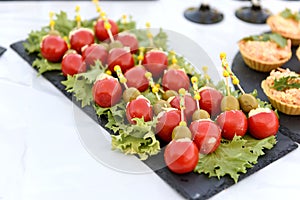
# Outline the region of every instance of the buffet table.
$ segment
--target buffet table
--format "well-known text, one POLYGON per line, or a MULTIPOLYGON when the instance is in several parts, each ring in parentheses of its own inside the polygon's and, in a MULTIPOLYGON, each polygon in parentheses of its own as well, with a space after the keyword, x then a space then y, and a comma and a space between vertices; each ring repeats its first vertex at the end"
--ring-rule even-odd
MULTIPOLYGON (((87 126, 97 128, 97 124, 80 111, 59 91, 49 82, 29 66, 10 46, 14 42, 26 39, 28 34, 32 30, 37 30, 49 23, 49 11, 59 12, 61 9, 73 17, 75 5, 80 5, 82 18, 91 19, 97 16, 94 5, 88 1, 30 1, 26 2, 10 1, 2 1, 0 5, 0 45, 8 50, 0 58, 0 200, 63 200, 70 199, 74 200, 119 199, 184 199, 181 195, 171 187, 155 173, 148 169, 146 165, 141 166, 146 173, 129 173, 115 169, 96 159, 79 137, 78 118, 83 119, 87 126)), ((100 5, 112 19, 119 19, 122 14, 132 15, 138 27, 144 28, 146 22, 150 21, 153 28, 162 28, 174 31, 186 36, 202 47, 207 53, 221 74, 219 53, 223 51, 227 53, 227 57, 230 65, 238 50, 237 41, 246 36, 269 31, 269 26, 251 24, 241 21, 234 16, 234 11, 242 6, 248 6, 249 2, 229 0, 210 1, 211 5, 221 11, 224 15, 224 19, 219 23, 211 25, 202 25, 187 21, 183 15, 185 9, 192 6, 198 6, 200 2, 192 0, 159 0, 155 1, 101 1, 100 5)), ((300 177, 300 148, 297 149, 234 185, 215 195, 210 199, 299 199, 300 177)), ((262 6, 268 8, 271 12, 276 13, 287 7, 292 9, 299 8, 299 2, 293 1, 270 0, 262 2, 262 6)))

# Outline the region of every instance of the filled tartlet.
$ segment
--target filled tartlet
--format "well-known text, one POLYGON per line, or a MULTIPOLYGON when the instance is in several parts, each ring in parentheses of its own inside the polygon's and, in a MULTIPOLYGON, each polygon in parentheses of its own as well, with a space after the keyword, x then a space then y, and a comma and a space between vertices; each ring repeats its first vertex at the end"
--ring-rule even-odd
POLYGON ((273 32, 277 33, 288 39, 291 39, 292 45, 296 45, 295 46, 300 44, 300 12, 296 12, 294 13, 289 9, 285 9, 285 10, 276 15, 272 15, 267 19, 267 23, 270 27, 272 31, 273 32))
POLYGON ((252 69, 263 72, 268 72, 281 66, 285 63, 290 59, 292 55, 291 46, 291 41, 284 38, 278 34, 272 33, 268 34, 265 34, 246 37, 239 41, 238 46, 239 44, 239 49, 245 63, 252 69))
POLYGON ((263 81, 262 80, 261 86, 264 92, 267 96, 269 100, 273 107, 277 109, 283 113, 290 115, 300 115, 300 75, 295 72, 291 71, 288 69, 283 69, 279 68, 279 69, 271 71, 270 75, 263 81))

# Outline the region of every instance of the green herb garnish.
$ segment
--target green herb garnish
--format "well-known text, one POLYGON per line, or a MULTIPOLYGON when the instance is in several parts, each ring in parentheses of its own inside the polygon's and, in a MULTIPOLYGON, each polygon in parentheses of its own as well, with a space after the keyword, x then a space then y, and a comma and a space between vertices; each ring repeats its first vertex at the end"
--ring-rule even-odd
POLYGON ((300 21, 300 12, 291 13, 293 12, 288 8, 285 9, 285 10, 280 13, 280 16, 286 19, 293 19, 297 21, 300 21))
POLYGON ((287 44, 287 40, 280 35, 276 33, 267 33, 265 34, 259 35, 255 35, 243 38, 242 40, 249 41, 272 41, 276 43, 276 44, 282 48, 286 46, 287 44))
POLYGON ((274 85, 275 86, 271 87, 278 91, 284 91, 288 89, 296 88, 299 89, 300 87, 300 76, 284 76, 286 77, 282 77, 279 79, 275 79, 274 81, 274 85))

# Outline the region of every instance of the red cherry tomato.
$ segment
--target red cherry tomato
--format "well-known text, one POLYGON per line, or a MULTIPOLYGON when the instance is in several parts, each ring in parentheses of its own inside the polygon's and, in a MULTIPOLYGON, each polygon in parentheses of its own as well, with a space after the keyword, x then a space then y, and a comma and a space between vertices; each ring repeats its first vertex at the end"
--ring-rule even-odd
POLYGON ((125 48, 115 48, 111 50, 110 51, 107 60, 109 71, 110 69, 113 73, 114 72, 114 68, 117 64, 118 65, 120 66, 123 73, 124 73, 128 70, 134 66, 134 60, 132 54, 124 49, 125 48))
POLYGON ((44 58, 51 62, 59 62, 61 61, 63 56, 68 49, 68 47, 66 41, 64 40, 59 36, 51 35, 47 35, 47 36, 43 38, 41 45, 41 53, 44 58))
MULTIPOLYGON (((94 27, 95 34, 98 39, 98 40, 103 41, 107 40, 109 39, 109 35, 108 35, 107 31, 104 26, 104 22, 101 18, 100 20, 98 20, 94 27)), ((118 34, 118 28, 117 24, 113 21, 114 20, 108 19, 109 24, 110 22, 111 27, 111 31, 113 36, 118 34)))
POLYGON ((121 33, 117 35, 117 39, 115 39, 119 41, 124 45, 122 46, 129 47, 131 52, 132 53, 136 53, 139 47, 139 44, 137 39, 135 35, 133 34, 128 33, 124 32, 122 33, 121 33))
MULTIPOLYGON (((193 113, 194 113, 197 108, 196 102, 195 102, 194 98, 190 95, 185 95, 184 99, 185 101, 185 108, 184 113, 187 121, 191 121, 193 113)), ((180 110, 180 97, 179 95, 175 97, 170 101, 170 105, 174 108, 176 108, 180 110)))
POLYGON ((170 111, 162 112, 162 115, 158 115, 158 121, 156 125, 156 132, 159 138, 166 142, 170 142, 172 139, 172 132, 175 127, 178 126, 181 120, 180 111, 178 110, 168 110, 170 111))
POLYGON ((229 140, 232 140, 235 135, 240 136, 244 136, 247 131, 248 126, 247 119, 246 115, 240 110, 229 110, 231 111, 226 111, 222 113, 216 118, 216 122, 220 127, 222 130, 222 137, 229 140))
POLYGON ((97 44, 93 43, 95 44, 91 44, 93 45, 83 47, 83 49, 82 54, 83 58, 88 66, 93 65, 94 65, 96 60, 100 60, 103 65, 107 64, 106 63, 107 58, 108 54, 104 46, 97 44))
POLYGON ((167 56, 163 51, 157 50, 153 50, 147 52, 144 57, 143 64, 147 70, 151 72, 153 77, 156 78, 160 77, 165 69, 167 69, 168 64, 168 60, 167 56))
POLYGON ((120 101, 122 96, 122 89, 120 84, 118 80, 112 77, 106 77, 104 78, 99 80, 94 83, 92 90, 92 94, 95 101, 100 107, 110 107, 114 105, 120 101))
POLYGON ((199 158, 199 154, 197 146, 195 145, 193 141, 185 139, 179 139, 177 140, 172 140, 166 147, 164 154, 164 159, 167 166, 171 171, 178 174, 182 174, 190 172, 192 172, 196 166, 198 162, 199 158))
POLYGON ((146 70, 143 66, 136 66, 126 71, 124 75, 127 80, 127 82, 126 82, 128 87, 133 87, 137 88, 140 92, 142 92, 148 89, 149 85, 149 81, 148 80, 145 76, 146 70))
POLYGON ((144 98, 138 98, 136 99, 131 101, 127 104, 126 109, 126 115, 127 119, 131 124, 135 124, 137 122, 131 119, 135 118, 141 118, 143 117, 145 122, 148 121, 152 120, 153 114, 152 106, 151 105, 148 99, 144 98))
POLYGON ((92 31, 92 30, 85 28, 80 28, 75 30, 70 33, 70 39, 71 49, 73 49, 77 51, 79 53, 81 53, 81 49, 86 45, 90 45, 94 43, 94 34, 92 31))
POLYGON ((165 91, 168 90, 172 90, 177 91, 182 88, 183 88, 186 90, 188 90, 190 86, 190 82, 189 78, 185 72, 185 71, 178 69, 168 69, 164 74, 162 80, 162 85, 165 91))
POLYGON ((77 74, 86 71, 86 65, 81 55, 76 53, 67 53, 63 58, 61 65, 62 68, 62 72, 64 76, 77 74))
POLYGON ((193 121, 190 125, 190 129, 192 133, 192 137, 194 142, 198 148, 200 153, 204 154, 208 154, 213 152, 217 149, 220 144, 221 140, 221 130, 219 126, 214 122, 210 120, 199 120, 197 121, 193 121))
POLYGON ((200 93, 200 99, 199 101, 201 109, 203 109, 207 111, 210 115, 210 116, 214 117, 218 115, 221 111, 221 102, 223 97, 222 93, 217 90, 213 88, 207 87, 205 87, 201 89, 199 95, 200 93))
POLYGON ((275 135, 277 134, 279 127, 279 122, 278 118, 276 114, 273 110, 267 109, 257 108, 259 109, 252 110, 250 111, 248 121, 248 127, 250 134, 254 137, 258 139, 263 139, 270 136, 275 135))

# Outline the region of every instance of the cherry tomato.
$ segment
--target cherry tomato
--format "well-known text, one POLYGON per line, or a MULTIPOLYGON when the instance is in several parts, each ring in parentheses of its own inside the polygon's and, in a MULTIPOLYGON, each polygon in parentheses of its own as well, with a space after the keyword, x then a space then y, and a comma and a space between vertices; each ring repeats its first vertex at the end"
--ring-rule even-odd
POLYGON ((193 121, 190 125, 190 129, 192 133, 192 137, 194 142, 198 148, 200 153, 204 154, 208 154, 213 152, 217 149, 220 144, 221 140, 221 130, 219 126, 214 122, 209 119, 202 119, 204 120, 193 121))
POLYGON ((172 132, 175 127, 178 126, 181 120, 181 115, 180 111, 176 109, 177 110, 170 110, 158 115, 158 121, 156 125, 156 132, 159 138, 166 142, 170 142, 172 139, 172 132))
POLYGON ((123 48, 115 48, 111 50, 110 51, 107 60, 109 71, 110 69, 113 73, 114 72, 114 68, 117 64, 118 65, 120 66, 123 73, 124 73, 128 70, 134 66, 134 60, 132 54, 123 48))
POLYGON ((160 77, 165 69, 167 69, 168 64, 168 60, 167 56, 163 51, 157 50, 151 50, 146 53, 144 57, 143 64, 146 68, 147 70, 151 72, 153 77, 156 78, 160 77))
POLYGON ((185 72, 184 70, 176 69, 168 69, 164 74, 162 80, 162 85, 165 91, 168 90, 172 90, 177 91, 181 88, 183 88, 186 90, 188 90, 190 86, 190 82, 189 78, 185 72))
POLYGON ((112 77, 104 75, 102 79, 97 80, 93 86, 92 90, 92 94, 95 101, 100 107, 109 107, 113 106, 121 100, 122 94, 122 89, 120 84, 118 80, 112 77))
POLYGON ((232 140, 235 135, 240 136, 244 136, 247 131, 248 126, 247 119, 246 115, 240 110, 229 110, 231 111, 226 111, 222 113, 216 118, 216 122, 220 127, 222 130, 222 137, 229 140, 232 140))
POLYGON ((95 44, 91 44, 93 45, 83 47, 82 52, 82 54, 83 58, 88 66, 94 65, 96 60, 100 60, 103 65, 105 65, 107 59, 108 53, 105 48, 104 46, 97 44, 93 43, 95 44))
POLYGON ((138 98, 131 101, 127 104, 126 109, 126 115, 127 119, 131 124, 135 124, 137 122, 131 119, 135 118, 141 118, 143 117, 145 122, 148 121, 152 120, 153 114, 152 106, 151 105, 148 99, 147 99, 143 97, 138 97, 138 98))
POLYGON ((51 62, 59 62, 61 61, 63 56, 68 49, 68 47, 66 41, 61 38, 60 36, 52 35, 46 35, 48 36, 44 37, 41 43, 41 53, 44 58, 51 62))
POLYGON ((124 33, 121 33, 117 35, 117 39, 115 39, 119 41, 124 45, 122 46, 129 47, 131 52, 132 53, 136 53, 139 47, 139 44, 137 39, 135 35, 130 33, 122 32, 124 33))
MULTIPOLYGON (((187 121, 191 121, 193 113, 194 113, 197 108, 196 102, 195 102, 194 98, 190 95, 186 94, 184 98, 185 102, 185 108, 184 113, 187 121)), ((170 102, 170 105, 174 108, 176 108, 180 110, 180 97, 178 94, 177 96, 173 98, 170 102)))
POLYGON ((73 52, 69 53, 68 53, 63 57, 61 65, 62 69, 62 72, 64 76, 77 74, 86 71, 86 65, 81 55, 73 52))
POLYGON ((275 112, 274 111, 267 108, 259 108, 257 109, 251 110, 249 114, 248 123, 249 131, 252 136, 258 139, 263 139, 270 136, 275 135, 277 134, 279 127, 279 121, 277 116, 275 112))
MULTIPOLYGON (((104 26, 104 22, 101 18, 100 20, 98 20, 94 27, 95 34, 98 39, 98 40, 103 41, 107 40, 109 39, 109 35, 108 35, 107 31, 104 26)), ((114 20, 108 19, 109 24, 110 22, 111 27, 111 31, 113 36, 118 34, 118 28, 117 24, 113 21, 114 20)))
POLYGON ((127 82, 126 82, 128 87, 133 87, 137 88, 140 92, 142 92, 148 89, 149 85, 149 81, 148 80, 145 76, 146 70, 143 66, 136 66, 126 71, 124 75, 127 80, 127 82))
POLYGON ((75 30, 70 33, 70 39, 71 49, 73 49, 77 51, 79 53, 81 53, 81 49, 86 45, 90 45, 94 43, 94 35, 93 31, 87 28, 80 28, 75 30))
POLYGON ((210 115, 210 116, 214 117, 218 115, 221 111, 221 109, 220 105, 223 98, 223 97, 222 93, 215 89, 210 87, 204 87, 200 90, 199 95, 200 93, 200 99, 199 101, 201 109, 203 109, 207 111, 210 115))
POLYGON ((192 172, 196 166, 198 162, 199 158, 199 152, 197 147, 194 143, 194 142, 189 139, 179 139, 177 140, 172 140, 166 147, 164 154, 164 159, 167 166, 171 171, 178 174, 182 174, 190 172, 192 172))

